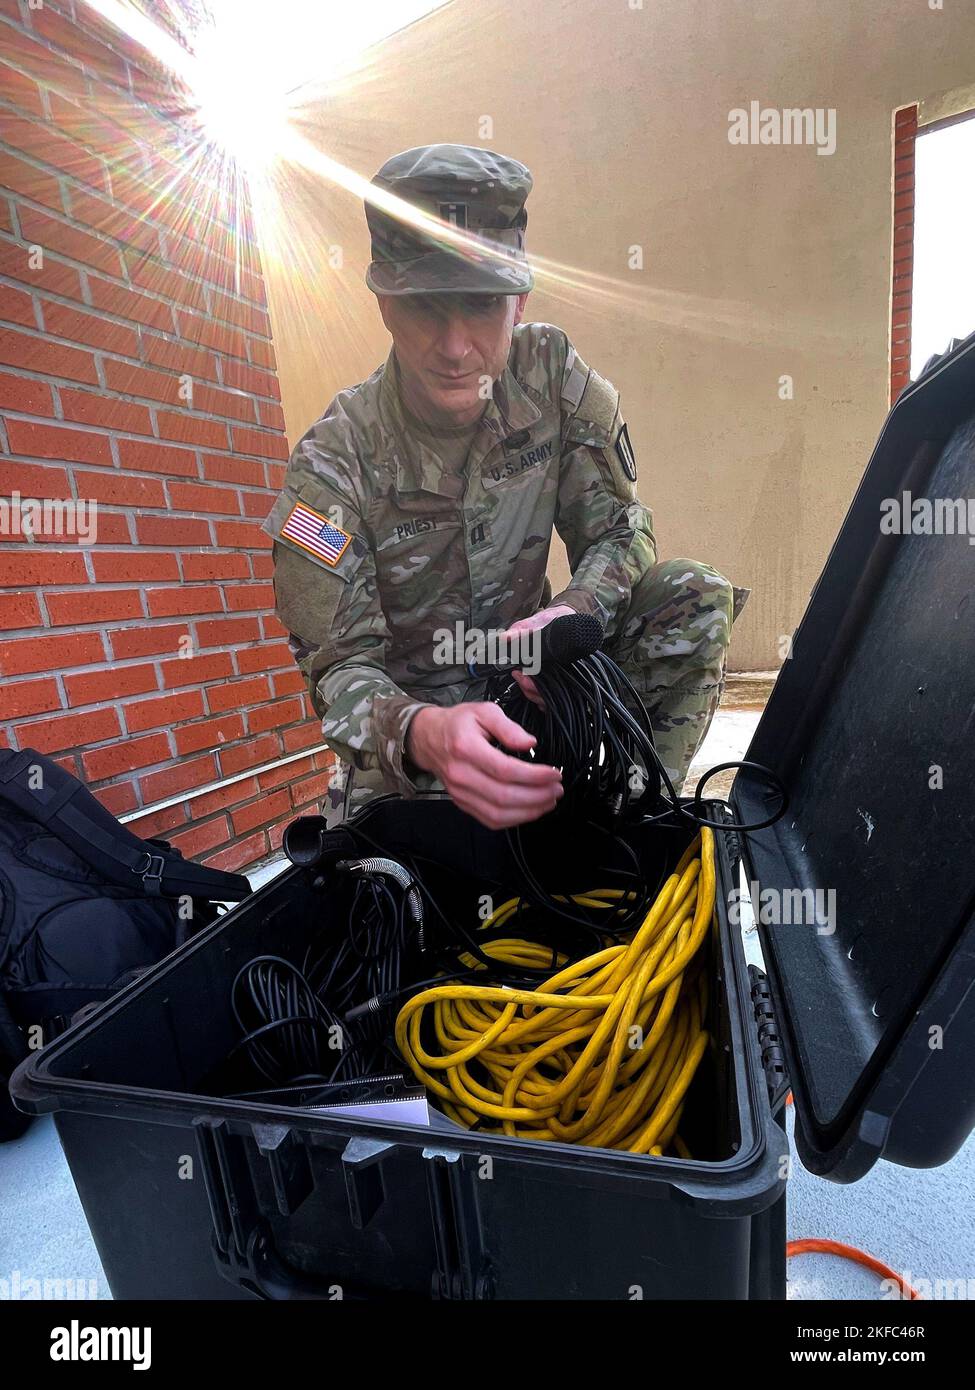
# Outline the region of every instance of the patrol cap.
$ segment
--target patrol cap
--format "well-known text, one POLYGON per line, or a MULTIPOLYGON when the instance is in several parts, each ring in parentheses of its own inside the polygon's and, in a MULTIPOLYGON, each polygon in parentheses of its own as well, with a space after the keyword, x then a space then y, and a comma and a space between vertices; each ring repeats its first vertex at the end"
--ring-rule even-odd
POLYGON ((366 272, 366 283, 377 296, 441 293, 521 294, 532 290, 534 279, 525 254, 526 200, 534 182, 528 168, 516 160, 479 147, 451 144, 438 144, 405 150, 388 160, 370 182, 463 233, 467 241, 461 248, 417 230, 407 223, 384 212, 366 200, 366 216, 372 238, 372 261, 366 272))

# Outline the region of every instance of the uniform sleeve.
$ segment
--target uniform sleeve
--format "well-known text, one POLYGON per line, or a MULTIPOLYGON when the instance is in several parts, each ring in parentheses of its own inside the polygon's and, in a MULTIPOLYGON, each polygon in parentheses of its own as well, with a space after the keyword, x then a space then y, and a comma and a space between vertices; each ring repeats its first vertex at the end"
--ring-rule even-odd
POLYGON ((314 708, 321 717, 323 738, 337 756, 361 770, 380 770, 386 787, 411 796, 434 780, 405 758, 405 737, 413 716, 424 704, 407 695, 386 672, 390 634, 378 595, 371 539, 367 524, 368 502, 359 468, 330 451, 326 420, 313 427, 292 452, 283 490, 262 528, 274 539, 274 585, 277 616, 289 632, 291 648, 307 684, 314 708))
POLYGON ((566 589, 551 600, 552 605, 565 604, 582 613, 595 614, 606 625, 629 603, 633 584, 657 559, 651 511, 636 498, 636 466, 626 426, 620 411, 619 394, 611 383, 588 367, 569 344, 562 379, 561 396, 562 446, 555 528, 566 545, 572 577, 566 589))

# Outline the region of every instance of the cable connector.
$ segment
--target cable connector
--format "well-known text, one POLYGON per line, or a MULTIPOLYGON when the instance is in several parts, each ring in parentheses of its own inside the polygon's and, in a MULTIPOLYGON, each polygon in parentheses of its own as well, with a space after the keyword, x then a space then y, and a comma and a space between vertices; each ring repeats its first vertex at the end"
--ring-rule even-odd
POLYGON ((341 871, 364 875, 382 875, 393 879, 403 890, 412 920, 417 928, 417 942, 421 952, 425 951, 424 919, 422 898, 414 876, 399 862, 387 857, 372 856, 357 860, 341 860, 336 863, 336 868, 341 871))
POLYGON ((377 995, 354 1007, 345 1013, 344 1020, 348 1024, 368 1014, 380 1014, 386 1006, 389 998, 395 996, 377 995))

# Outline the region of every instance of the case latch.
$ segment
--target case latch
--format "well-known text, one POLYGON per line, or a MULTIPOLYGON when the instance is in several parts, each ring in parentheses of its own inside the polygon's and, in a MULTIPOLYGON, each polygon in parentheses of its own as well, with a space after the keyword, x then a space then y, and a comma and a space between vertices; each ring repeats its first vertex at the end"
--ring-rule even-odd
POLYGON ((431 1291, 435 1300, 493 1300, 495 1291, 494 1274, 484 1246, 484 1235, 478 1201, 478 1181, 465 1165, 464 1157, 459 1151, 446 1148, 427 1148, 421 1152, 428 1165, 428 1187, 438 1266, 431 1291))
POLYGON ((781 1039, 766 975, 756 965, 748 964, 751 999, 757 1026, 757 1033, 761 1058, 774 1111, 785 1097, 789 1088, 789 1081, 781 1039), (774 1103, 778 1096, 778 1104, 774 1103))

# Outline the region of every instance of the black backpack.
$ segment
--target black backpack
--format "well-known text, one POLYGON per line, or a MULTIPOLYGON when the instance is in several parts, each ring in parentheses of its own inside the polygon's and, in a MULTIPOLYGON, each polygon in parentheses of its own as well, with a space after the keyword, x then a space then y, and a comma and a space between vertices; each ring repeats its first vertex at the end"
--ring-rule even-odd
POLYGON ((23 1132, 29 1121, 11 1107, 6 1080, 30 1047, 46 1043, 63 1030, 80 1007, 103 1000, 218 916, 214 902, 241 900, 251 892, 247 878, 188 862, 163 839, 142 840, 119 823, 74 776, 34 749, 0 751, 0 1141, 23 1132))

